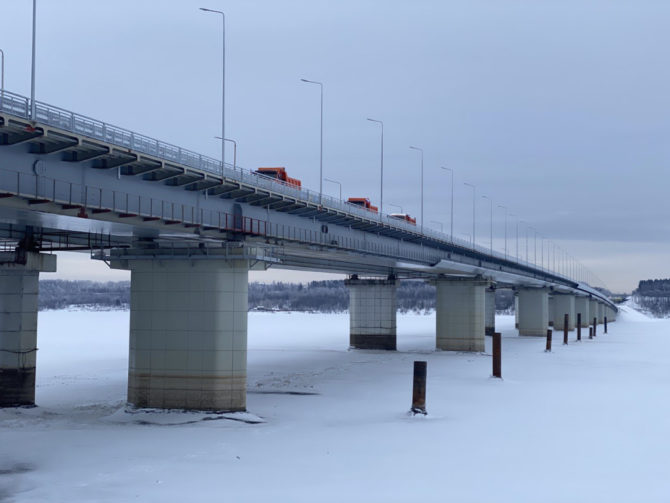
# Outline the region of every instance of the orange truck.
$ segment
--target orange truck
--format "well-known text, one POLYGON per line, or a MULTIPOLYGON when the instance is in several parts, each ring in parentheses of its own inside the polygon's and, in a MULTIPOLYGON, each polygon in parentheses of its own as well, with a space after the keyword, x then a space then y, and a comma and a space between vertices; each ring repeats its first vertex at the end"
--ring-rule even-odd
POLYGON ((392 218, 405 221, 413 225, 416 225, 416 218, 411 218, 408 214, 400 213, 391 213, 388 217, 392 218))
POLYGON ((378 207, 371 205, 369 198, 348 198, 347 202, 354 205, 362 207, 372 212, 377 213, 378 211, 378 207))
POLYGON ((267 177, 272 178, 287 185, 292 186, 297 188, 301 188, 301 181, 295 178, 288 177, 285 167, 259 167, 255 172, 259 174, 267 177))

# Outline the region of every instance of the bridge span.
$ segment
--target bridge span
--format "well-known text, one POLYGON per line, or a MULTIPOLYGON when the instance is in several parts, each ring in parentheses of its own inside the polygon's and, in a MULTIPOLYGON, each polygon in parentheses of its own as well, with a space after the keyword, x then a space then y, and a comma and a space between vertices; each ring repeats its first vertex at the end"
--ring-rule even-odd
POLYGON ((599 290, 590 286, 591 274, 572 260, 533 263, 338 200, 275 180, 127 130, 38 101, 32 118, 29 98, 5 91, 0 100, 0 236, 4 251, 0 253, 0 289, 0 407, 34 403, 37 337, 37 300, 39 272, 56 271, 55 251, 81 250, 117 269, 131 270, 130 359, 128 401, 137 407, 244 410, 246 405, 247 305, 248 270, 272 267, 345 273, 350 291, 350 346, 356 349, 396 349, 396 285, 403 280, 431 281, 437 286, 436 349, 483 352, 485 334, 494 332, 494 288, 513 288, 517 293, 519 334, 544 337, 549 323, 562 330, 566 313, 570 331, 578 318, 583 326, 616 319, 617 307, 599 290))

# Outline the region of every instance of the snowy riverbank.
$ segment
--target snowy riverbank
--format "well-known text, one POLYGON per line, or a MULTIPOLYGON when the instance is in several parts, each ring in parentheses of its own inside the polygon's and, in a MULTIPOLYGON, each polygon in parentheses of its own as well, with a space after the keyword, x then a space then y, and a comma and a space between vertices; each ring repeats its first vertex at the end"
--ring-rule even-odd
POLYGON ((670 320, 650 320, 629 308, 610 327, 610 334, 577 343, 555 345, 553 354, 544 353, 544 339, 517 337, 511 316, 497 316, 497 326, 503 333, 503 381, 490 379, 490 357, 485 354, 434 352, 434 315, 398 315, 398 352, 348 351, 348 318, 347 314, 249 313, 249 414, 233 418, 261 422, 254 424, 232 420, 201 421, 198 415, 175 413, 126 414, 123 410, 126 380, 128 312, 40 312, 37 408, 0 410, 0 501, 33 502, 192 501, 204 498, 219 501, 358 501, 559 502, 666 501, 670 492, 668 450, 670 444, 667 393, 670 382, 670 320), (428 360, 427 417, 409 417, 412 365, 414 359, 428 360))

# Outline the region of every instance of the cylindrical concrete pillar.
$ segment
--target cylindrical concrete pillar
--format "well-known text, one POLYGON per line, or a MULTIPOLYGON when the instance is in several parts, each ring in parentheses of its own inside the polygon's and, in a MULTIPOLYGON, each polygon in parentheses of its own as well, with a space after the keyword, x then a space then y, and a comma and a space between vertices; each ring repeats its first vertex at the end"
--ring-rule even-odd
POLYGON ((557 330, 564 330, 564 315, 568 313, 568 330, 570 331, 574 330, 576 321, 575 306, 575 299, 574 295, 566 294, 554 294, 554 305, 555 315, 554 328, 557 330))
POLYGON ((37 339, 39 271, 55 272, 56 268, 56 256, 29 252, 0 253, 0 407, 11 407, 35 404, 35 386, 37 339))
POLYGON ((589 303, 589 313, 590 311, 589 323, 593 322, 593 318, 597 319, 598 307, 598 302, 595 298, 590 298, 589 303))
POLYGON ((239 411, 246 410, 248 280, 248 262, 243 260, 209 259, 195 260, 183 259, 163 260, 157 258, 152 260, 128 260, 125 266, 131 270, 130 349, 128 385, 128 402, 137 407, 239 411))
POLYGON ((350 305, 349 309, 350 321, 350 347, 360 349, 373 349, 396 350, 396 312, 397 308, 396 291, 396 281, 392 279, 379 280, 375 279, 350 279, 345 281, 350 293, 350 305))
POLYGON ((598 324, 603 324, 604 322, 605 305, 603 303, 599 302, 598 303, 598 309, 597 314, 598 324))
POLYGON ((485 335, 493 336, 495 329, 495 314, 496 310, 495 301, 495 288, 491 286, 485 290, 485 335))
POLYGON ((582 324, 581 327, 584 328, 588 327, 590 324, 590 318, 591 318, 589 306, 589 301, 588 297, 578 296, 575 299, 575 316, 577 313, 581 313, 581 320, 582 324))
POLYGON ((553 294, 548 296, 548 325, 551 326, 555 326, 555 320, 556 316, 555 311, 555 300, 553 294))
POLYGON ((487 282, 475 279, 437 279, 436 284, 436 345, 437 349, 453 351, 469 351, 482 352, 485 348, 485 290, 487 282))
POLYGON ((530 288, 521 288, 519 291, 519 334, 527 336, 536 336, 545 337, 548 325, 548 290, 541 288, 532 289, 530 288))

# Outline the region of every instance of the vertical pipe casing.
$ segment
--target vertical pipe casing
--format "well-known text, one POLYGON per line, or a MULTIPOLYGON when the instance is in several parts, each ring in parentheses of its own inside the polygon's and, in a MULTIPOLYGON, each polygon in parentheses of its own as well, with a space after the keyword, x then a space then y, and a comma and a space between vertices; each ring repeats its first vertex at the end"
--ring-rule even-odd
POLYGON ((413 392, 411 412, 415 414, 420 413, 426 415, 426 387, 427 365, 427 361, 414 361, 413 376, 413 392))
POLYGON ((501 332, 494 332, 493 336, 492 347, 492 357, 493 377, 501 378, 501 332))
POLYGON ((551 352, 552 346, 552 329, 547 329, 546 342, 546 347, 545 351, 547 352, 551 352))
POLYGON ((565 313, 567 314, 564 314, 563 335, 563 344, 566 345, 568 344, 568 330, 569 318, 569 314, 565 313))
POLYGON ((581 313, 577 313, 577 340, 580 341, 581 341, 581 321, 582 317, 581 313))

